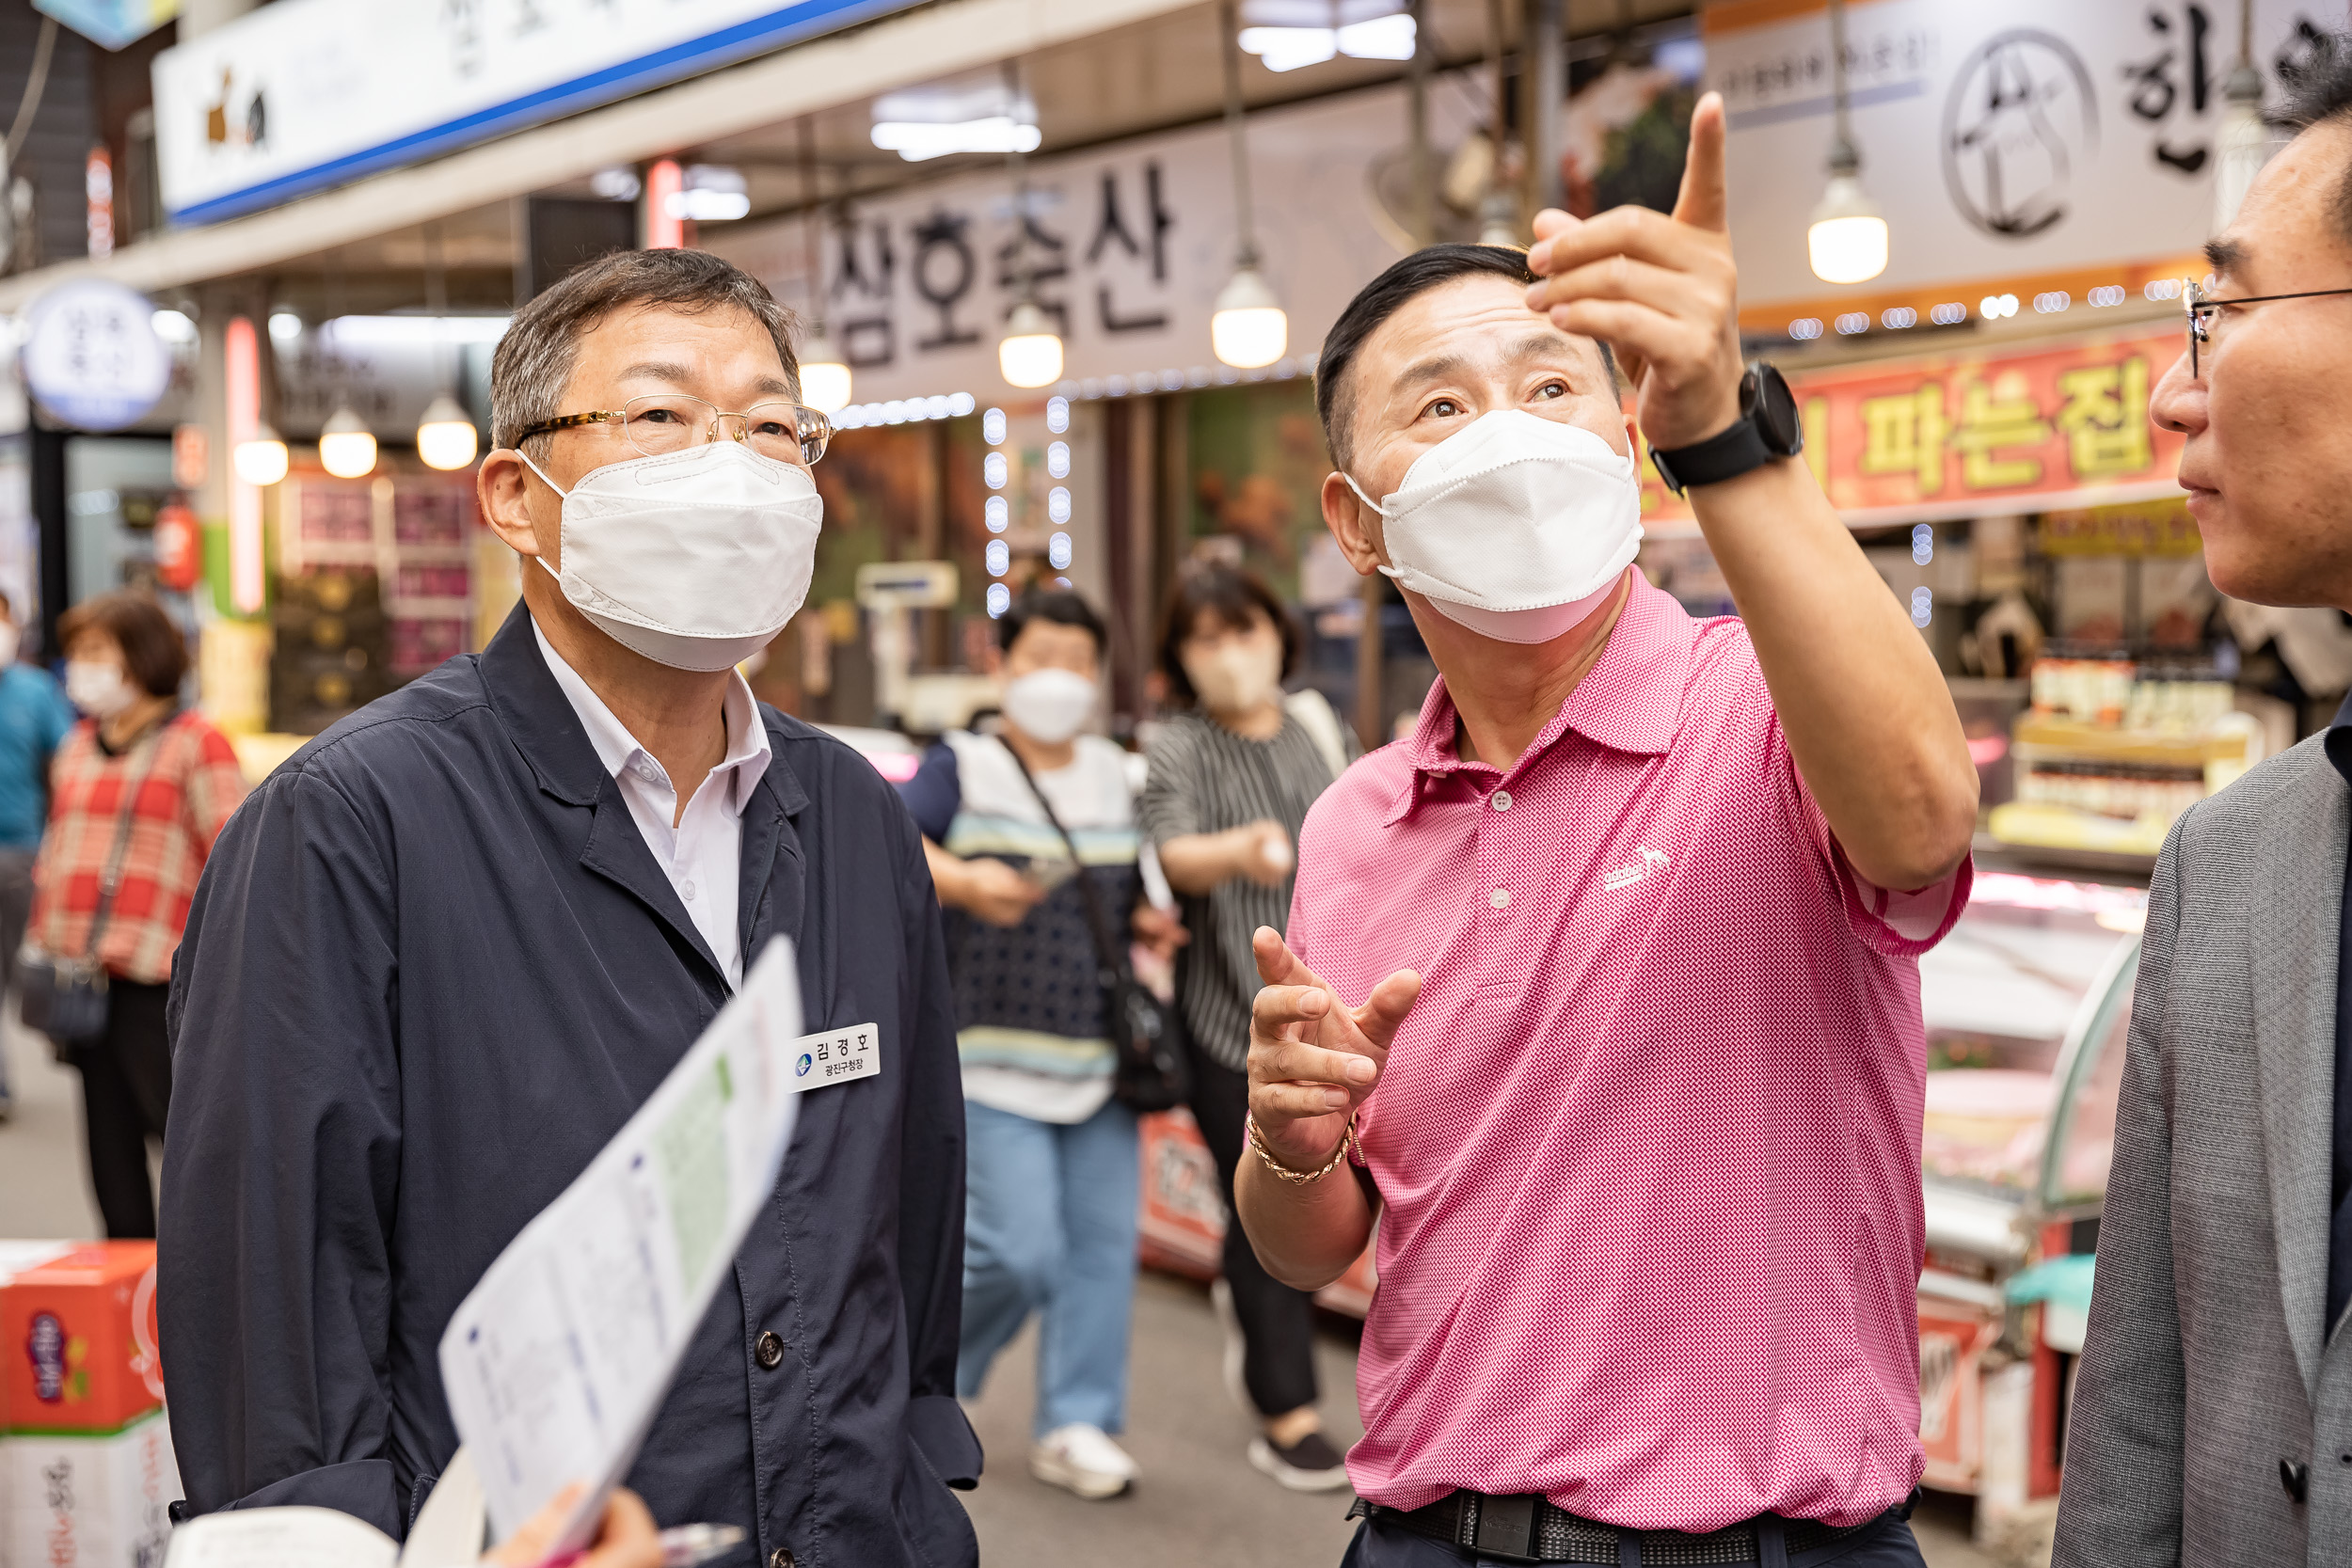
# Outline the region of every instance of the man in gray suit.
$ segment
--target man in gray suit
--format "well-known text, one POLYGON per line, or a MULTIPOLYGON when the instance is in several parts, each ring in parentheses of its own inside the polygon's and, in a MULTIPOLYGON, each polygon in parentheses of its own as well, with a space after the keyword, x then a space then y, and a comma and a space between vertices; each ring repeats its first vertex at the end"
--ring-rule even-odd
MULTIPOLYGON (((2057 1568, 2352 1562, 2352 1336, 2340 1332, 2352 1287, 2352 869, 2347 866, 2352 700, 2330 727, 2184 816, 2164 849, 2152 888, 2089 1331, 2064 1464, 2057 1568)), ((2296 136, 2264 170, 2229 230, 2207 247, 2215 279, 2191 298, 2193 346, 2158 387, 2153 418, 2187 436, 2180 472, 2217 586, 2261 604, 2352 607, 2352 40, 2341 40, 2297 84, 2296 136)))

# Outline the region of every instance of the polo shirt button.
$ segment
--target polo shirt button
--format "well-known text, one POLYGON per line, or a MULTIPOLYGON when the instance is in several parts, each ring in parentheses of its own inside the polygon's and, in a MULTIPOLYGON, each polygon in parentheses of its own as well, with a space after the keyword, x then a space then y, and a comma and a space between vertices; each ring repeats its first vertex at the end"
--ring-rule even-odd
POLYGON ((1513 797, 1507 789, 1496 789, 1489 798, 1491 808, 1498 812, 1507 812, 1513 806, 1513 797))
POLYGON ((1489 902, 1491 908, 1498 911, 1505 909, 1510 902, 1510 895, 1507 889, 1498 888, 1490 892, 1489 902))
POLYGON ((695 895, 695 885, 691 879, 687 879, 680 886, 680 892, 684 899, 691 901, 695 895))
POLYGON ((795 1558, 787 1548, 779 1547, 772 1552, 768 1560, 768 1568, 795 1568, 795 1558))
POLYGON ((763 1370, 773 1370, 780 1364, 784 1356, 784 1344, 779 1336, 772 1331, 763 1331, 756 1338, 755 1346, 755 1358, 763 1370))

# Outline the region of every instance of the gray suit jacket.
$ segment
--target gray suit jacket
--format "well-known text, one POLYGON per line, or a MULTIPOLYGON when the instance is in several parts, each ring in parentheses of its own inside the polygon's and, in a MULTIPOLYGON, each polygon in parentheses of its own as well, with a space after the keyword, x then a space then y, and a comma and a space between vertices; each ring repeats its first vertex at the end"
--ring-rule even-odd
POLYGON ((2338 949, 2351 795, 2314 736, 2184 816, 2165 847, 2151 892, 2087 1341, 2064 1456, 2055 1568, 2352 1562, 2352 1334, 2328 1338, 2323 1321, 2329 1239, 2338 949), (2308 1503, 2292 1497, 2281 1464, 2303 1466, 2308 1503))

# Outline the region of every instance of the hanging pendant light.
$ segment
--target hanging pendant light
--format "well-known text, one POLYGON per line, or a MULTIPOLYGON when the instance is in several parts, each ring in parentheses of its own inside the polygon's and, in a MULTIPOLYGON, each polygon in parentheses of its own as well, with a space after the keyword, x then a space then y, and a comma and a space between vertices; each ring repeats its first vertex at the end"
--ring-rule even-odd
POLYGON ((232 463, 238 477, 246 483, 264 488, 284 480, 289 468, 289 454, 287 445, 271 425, 261 422, 250 437, 236 444, 232 451, 232 463))
POLYGON ((804 269, 810 298, 810 327, 800 347, 799 367, 803 401, 829 417, 852 402, 852 378, 850 365, 828 333, 823 319, 825 292, 818 233, 823 215, 816 159, 813 120, 804 115, 800 123, 801 173, 806 208, 804 223, 804 269))
MULTIPOLYGON (((1030 259, 1028 218, 1030 206, 1024 151, 1017 146, 1008 153, 1008 165, 1014 181, 1015 255, 1021 293, 1006 322, 999 344, 999 371, 1010 386, 1031 390, 1060 379, 1064 365, 1064 344, 1050 317, 1035 297, 1035 271, 1030 259)), ((1017 104, 1030 102, 1021 80, 1021 63, 1012 61, 1006 67, 1009 88, 1017 104)))
POLYGON ((1212 347, 1218 360, 1236 369, 1256 369, 1280 359, 1287 347, 1287 316, 1260 270, 1260 257, 1254 241, 1254 214, 1250 189, 1235 9, 1232 0, 1223 0, 1217 10, 1225 83, 1225 111, 1232 158, 1237 237, 1235 272, 1216 299, 1211 324, 1212 347))
POLYGON ((1009 316, 999 346, 1000 372, 1008 383, 1020 388, 1038 388, 1060 379, 1064 365, 1064 344, 1050 317, 1034 299, 1025 297, 1017 303, 1009 316))
POLYGON ((1851 134, 1845 64, 1846 40, 1844 0, 1828 0, 1831 27, 1835 131, 1828 168, 1830 178, 1822 199, 1814 212, 1807 238, 1809 261, 1814 274, 1827 283, 1849 284, 1866 281, 1883 273, 1889 259, 1889 229, 1882 211, 1868 198, 1859 180, 1861 159, 1851 134))
POLYGON ((428 467, 444 471, 463 468, 474 462, 480 436, 471 418, 447 392, 436 396, 425 409, 416 432, 416 443, 419 456, 428 467))
POLYGON ((322 428, 318 444, 321 466, 332 476, 353 480, 369 474, 376 465, 377 444, 373 434, 347 404, 338 407, 322 428))
POLYGON ((2213 231, 2219 234, 2233 223, 2247 193, 2269 155, 2272 137, 2263 112, 2264 81, 2251 57, 2252 0, 2241 0, 2238 60, 2226 80, 2223 91, 2224 105, 2217 136, 2217 153, 2213 231))

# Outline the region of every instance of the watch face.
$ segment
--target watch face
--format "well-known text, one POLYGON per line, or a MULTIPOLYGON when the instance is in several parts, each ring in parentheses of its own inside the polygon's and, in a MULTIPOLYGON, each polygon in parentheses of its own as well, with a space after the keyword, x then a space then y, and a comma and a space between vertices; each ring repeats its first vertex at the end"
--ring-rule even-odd
POLYGON ((1779 457, 1795 456, 1803 448, 1803 428, 1797 404, 1785 379, 1773 365, 1761 360, 1752 363, 1742 391, 1743 411, 1748 414, 1770 451, 1779 457))

